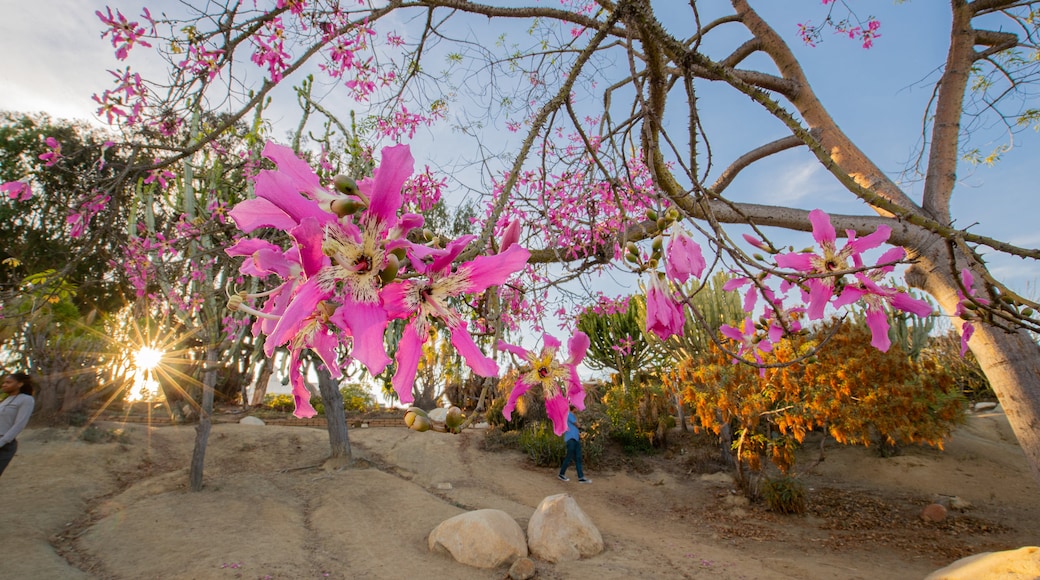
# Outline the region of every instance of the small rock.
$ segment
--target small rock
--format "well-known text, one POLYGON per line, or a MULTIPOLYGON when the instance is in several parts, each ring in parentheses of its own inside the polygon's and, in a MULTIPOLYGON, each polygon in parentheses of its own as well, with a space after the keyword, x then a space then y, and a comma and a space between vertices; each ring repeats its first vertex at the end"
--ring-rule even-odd
POLYGON ((977 402, 973 408, 974 412, 980 412, 990 410, 996 408, 997 404, 996 402, 977 402))
POLYGON ((957 496, 954 496, 949 499, 949 508, 954 510, 961 511, 965 511, 973 507, 971 503, 957 496))
POLYGON ((947 512, 946 508, 940 504, 935 503, 927 505, 921 512, 919 517, 926 522, 941 522, 946 518, 947 512))
POLYGON ((250 416, 246 416, 239 421, 239 424, 248 425, 265 425, 264 421, 256 417, 250 416))
POLYGON ((441 490, 452 490, 453 488, 452 484, 449 482, 444 482, 436 484, 436 489, 441 490))
POLYGON ((512 580, 528 580, 536 575, 536 568, 534 562, 529 558, 524 557, 516 560, 511 566, 509 570, 508 577, 512 580))

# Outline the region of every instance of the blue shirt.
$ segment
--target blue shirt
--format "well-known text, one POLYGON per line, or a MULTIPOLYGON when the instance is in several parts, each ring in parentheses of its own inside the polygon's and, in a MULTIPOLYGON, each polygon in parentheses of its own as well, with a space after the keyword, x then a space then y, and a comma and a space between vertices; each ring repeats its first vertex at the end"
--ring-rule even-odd
POLYGON ((567 429, 564 435, 565 441, 573 439, 574 440, 581 440, 576 417, 572 412, 568 412, 567 421, 567 429))

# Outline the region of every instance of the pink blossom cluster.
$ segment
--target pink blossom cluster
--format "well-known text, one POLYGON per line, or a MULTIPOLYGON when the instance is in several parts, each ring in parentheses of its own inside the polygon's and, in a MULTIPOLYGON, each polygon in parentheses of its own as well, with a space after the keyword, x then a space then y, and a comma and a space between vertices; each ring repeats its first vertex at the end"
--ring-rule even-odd
POLYGON ((97 110, 97 115, 105 117, 107 123, 112 124, 119 122, 132 126, 140 122, 146 103, 147 89, 138 73, 132 73, 129 67, 122 72, 108 71, 115 79, 115 87, 104 91, 101 95, 95 94, 91 98, 101 106, 97 110))
POLYGON ((211 81, 220 73, 221 67, 221 62, 224 52, 223 50, 210 50, 200 44, 191 44, 188 50, 187 57, 178 63, 178 66, 190 72, 195 75, 205 77, 207 82, 211 81))
POLYGON ((111 7, 106 7, 106 13, 95 11, 96 16, 108 27, 101 37, 111 36, 112 46, 116 48, 116 57, 120 60, 125 60, 133 47, 137 45, 151 47, 149 43, 142 39, 147 35, 156 36, 155 22, 147 8, 143 10, 142 17, 150 24, 150 30, 143 27, 136 21, 129 21, 118 9, 113 16, 111 7))
POLYGON ((49 150, 49 151, 39 155, 39 159, 46 162, 45 163, 44 167, 51 167, 59 163, 63 157, 61 143, 52 137, 48 137, 45 139, 45 143, 49 150))
POLYGON ((288 247, 279 246, 262 236, 244 237, 226 251, 229 255, 245 257, 240 274, 269 281, 270 290, 257 294, 240 293, 233 296, 228 307, 257 317, 251 328, 254 336, 266 335, 265 352, 270 356, 278 346, 289 348, 290 374, 298 417, 314 415, 301 370, 303 350, 314 351, 335 378, 355 360, 376 377, 392 362, 385 349, 385 332, 391 320, 405 321, 395 354, 396 369, 391 382, 401 402, 413 401, 412 387, 423 348, 433 324, 441 324, 449 330, 451 343, 477 376, 497 376, 498 364, 479 349, 469 330, 470 319, 456 305, 502 283, 524 267, 531 254, 514 241, 518 236, 505 237, 496 255, 482 255, 460 263, 459 256, 476 237, 466 236, 435 245, 421 245, 410 240, 408 234, 425 222, 419 214, 405 213, 403 188, 413 172, 414 161, 407 145, 383 148, 381 162, 372 175, 356 183, 337 178, 335 188, 327 189, 310 166, 286 147, 268 142, 262 154, 276 165, 276 170, 261 170, 255 179, 255 198, 238 203, 229 215, 246 235, 271 228, 288 233, 288 247))
POLYGON ((70 235, 73 239, 82 237, 94 216, 104 210, 110 200, 110 196, 102 192, 94 192, 93 194, 81 198, 77 204, 71 209, 69 214, 66 218, 66 222, 70 229, 70 235))
POLYGON ((251 57, 252 62, 263 68, 267 68, 269 80, 273 83, 280 82, 285 71, 289 68, 291 56, 285 49, 285 40, 286 32, 280 17, 276 17, 264 23, 263 31, 249 37, 255 49, 251 57))

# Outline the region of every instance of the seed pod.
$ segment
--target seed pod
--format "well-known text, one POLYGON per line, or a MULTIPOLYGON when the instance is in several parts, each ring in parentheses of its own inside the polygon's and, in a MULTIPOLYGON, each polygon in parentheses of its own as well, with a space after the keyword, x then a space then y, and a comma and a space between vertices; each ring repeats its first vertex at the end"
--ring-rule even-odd
POLYGON ((653 210, 647 210, 646 215, 649 220, 657 222, 659 216, 657 212, 653 210))

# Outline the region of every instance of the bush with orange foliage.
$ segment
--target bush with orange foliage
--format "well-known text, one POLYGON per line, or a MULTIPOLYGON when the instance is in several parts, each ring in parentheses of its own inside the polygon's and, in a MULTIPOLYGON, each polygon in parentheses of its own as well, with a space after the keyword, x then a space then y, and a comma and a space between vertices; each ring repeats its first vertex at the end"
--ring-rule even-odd
POLYGON ((764 364, 791 363, 784 366, 763 369, 735 362, 715 346, 704 357, 692 358, 681 363, 665 380, 683 393, 684 401, 692 406, 701 427, 723 435, 727 425, 732 428, 738 471, 742 484, 749 483, 743 467, 759 473, 762 459, 766 457, 785 474, 794 465, 794 452, 810 430, 823 429, 839 443, 890 446, 921 443, 941 448, 944 439, 963 417, 965 402, 950 372, 933 358, 923 357, 916 361, 896 345, 885 353, 870 346, 870 331, 862 324, 835 322, 809 337, 798 336, 782 340, 763 360, 764 364), (831 336, 825 347, 813 352, 823 336, 831 336))

